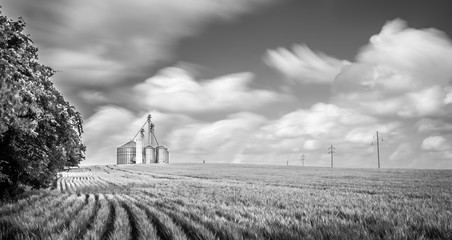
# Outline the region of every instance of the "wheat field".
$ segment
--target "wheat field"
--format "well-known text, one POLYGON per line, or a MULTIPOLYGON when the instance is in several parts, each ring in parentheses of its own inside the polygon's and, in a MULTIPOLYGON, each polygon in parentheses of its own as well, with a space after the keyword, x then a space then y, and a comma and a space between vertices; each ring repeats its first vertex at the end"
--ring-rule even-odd
POLYGON ((147 165, 91 166, 60 173, 50 189, 31 192, 15 203, 3 203, 0 208, 0 239, 182 239, 385 239, 452 239, 452 170, 396 170, 316 168, 309 167, 216 164, 173 164, 169 165, 147 165))

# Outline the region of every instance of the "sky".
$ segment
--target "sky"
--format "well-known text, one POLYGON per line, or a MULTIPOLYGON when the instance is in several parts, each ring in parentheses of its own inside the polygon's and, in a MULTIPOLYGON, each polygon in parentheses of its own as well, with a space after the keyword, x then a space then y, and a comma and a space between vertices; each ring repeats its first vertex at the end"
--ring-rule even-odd
POLYGON ((116 148, 132 139, 151 113, 158 142, 169 148, 171 163, 243 163, 252 164, 301 165, 301 154, 305 154, 305 166, 330 167, 329 146, 335 146, 334 166, 348 168, 377 168, 376 131, 380 138, 380 159, 382 168, 421 168, 452 169, 452 3, 448 0, 234 0, 186 0, 180 1, 158 0, 99 0, 95 1, 81 0, 0 0, 1 12, 11 18, 23 17, 27 23, 26 31, 39 49, 40 62, 58 71, 52 81, 65 98, 81 112, 84 119, 83 140, 87 147, 85 164, 116 164, 116 148))

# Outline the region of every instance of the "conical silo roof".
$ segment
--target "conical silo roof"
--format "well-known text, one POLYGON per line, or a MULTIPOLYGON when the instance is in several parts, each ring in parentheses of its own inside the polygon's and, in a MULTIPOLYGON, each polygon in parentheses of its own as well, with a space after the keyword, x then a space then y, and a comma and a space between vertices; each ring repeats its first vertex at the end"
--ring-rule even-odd
POLYGON ((131 140, 132 141, 130 141, 123 145, 118 148, 125 148, 136 147, 136 142, 135 142, 131 140))

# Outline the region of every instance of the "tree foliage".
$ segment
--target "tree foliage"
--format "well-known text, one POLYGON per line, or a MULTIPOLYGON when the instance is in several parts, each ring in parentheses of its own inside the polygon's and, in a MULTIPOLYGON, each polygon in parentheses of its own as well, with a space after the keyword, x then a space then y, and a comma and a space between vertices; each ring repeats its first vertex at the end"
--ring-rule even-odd
POLYGON ((46 187, 56 175, 57 171, 61 170, 66 166, 76 166, 84 157, 85 147, 81 141, 82 127, 82 119, 80 113, 64 99, 62 95, 57 91, 50 80, 54 73, 53 69, 38 63, 38 50, 33 44, 28 35, 24 34, 25 23, 20 17, 18 21, 11 20, 0 12, 0 156, 0 197, 4 197, 22 186, 30 186, 34 188, 46 187))

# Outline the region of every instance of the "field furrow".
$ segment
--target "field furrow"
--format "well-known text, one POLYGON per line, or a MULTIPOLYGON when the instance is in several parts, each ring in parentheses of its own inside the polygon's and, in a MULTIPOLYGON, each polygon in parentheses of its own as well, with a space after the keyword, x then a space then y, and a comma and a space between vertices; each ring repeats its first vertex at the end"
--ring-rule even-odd
POLYGON ((101 239, 103 233, 106 232, 108 224, 108 218, 110 211, 110 207, 109 202, 105 199, 104 195, 100 194, 96 203, 96 205, 91 216, 85 225, 84 230, 76 239, 101 239))
POLYGON ((9 203, 4 205, 0 207, 0 215, 1 217, 5 217, 23 211, 23 209, 31 205, 37 205, 46 199, 51 193, 48 191, 44 191, 40 193, 35 195, 29 196, 28 198, 22 199, 17 202, 13 203, 9 203))
POLYGON ((151 222, 158 221, 157 225, 160 229, 159 237, 164 238, 171 238, 171 235, 166 233, 165 228, 174 229, 171 231, 176 231, 172 235, 185 235, 186 239, 215 239, 214 235, 209 231, 201 225, 187 218, 180 214, 176 214, 176 212, 172 212, 164 208, 156 208, 155 201, 158 199, 153 197, 155 196, 147 192, 143 191, 141 193, 135 194, 131 197, 135 203, 136 206, 145 211, 148 218, 151 222), (165 216, 166 222, 170 222, 170 224, 165 224, 156 217, 155 211, 159 212, 161 216, 165 216))
POLYGON ((52 231, 53 224, 48 224, 59 220, 53 217, 62 212, 67 208, 71 207, 73 204, 77 204, 77 196, 71 195, 67 196, 66 195, 52 199, 50 205, 43 205, 34 207, 32 206, 29 207, 16 216, 12 218, 5 218, 1 220, 0 225, 7 227, 7 235, 12 236, 19 235, 23 237, 43 236, 47 233, 52 231))
POLYGON ((79 199, 71 206, 67 208, 60 212, 56 212, 52 220, 48 222, 48 224, 46 234, 59 233, 63 231, 68 228, 70 224, 78 215, 83 208, 85 208, 88 203, 86 200, 89 195, 85 195, 85 200, 83 200, 83 196, 79 196, 79 199))
POLYGON ((114 220, 112 228, 110 227, 112 226, 108 227, 113 230, 104 236, 109 238, 107 239, 123 240, 130 239, 131 237, 130 233, 132 232, 131 227, 129 222, 129 218, 127 213, 118 200, 115 195, 109 195, 108 198, 111 203, 113 207, 114 213, 114 220))
POLYGON ((60 177, 57 181, 57 190, 61 192, 62 193, 64 193, 64 187, 63 182, 61 178, 60 177))
POLYGON ((107 200, 108 204, 108 215, 107 219, 106 224, 103 228, 104 229, 103 231, 100 239, 102 240, 106 240, 110 238, 113 233, 115 229, 116 215, 116 209, 115 205, 111 200, 107 200))
POLYGON ((16 217, 29 218, 33 219, 38 218, 44 216, 50 212, 56 211, 58 209, 63 208, 67 205, 72 203, 76 197, 69 194, 63 194, 61 195, 51 195, 43 199, 43 201, 37 202, 28 206, 21 211, 16 217))
POLYGON ((98 205, 98 197, 94 195, 90 195, 86 194, 84 202, 83 207, 78 209, 71 215, 67 215, 64 226, 64 228, 60 229, 50 236, 50 239, 71 239, 82 238, 86 230, 86 226, 89 222, 89 220, 94 212, 98 205))
POLYGON ((148 220, 152 223, 156 230, 158 236, 162 239, 174 239, 183 240, 187 239, 187 237, 180 226, 175 223, 170 217, 150 204, 146 204, 136 203, 137 206, 145 212, 148 220))
POLYGON ((99 195, 95 194, 94 197, 95 201, 94 206, 92 210, 91 216, 89 218, 86 222, 82 223, 84 225, 80 228, 80 232, 77 235, 75 239, 80 240, 78 239, 83 239, 83 238, 86 234, 88 231, 92 230, 95 223, 94 220, 95 220, 97 216, 101 205, 99 199, 99 195))
POLYGON ((197 222, 192 220, 179 212, 167 210, 168 209, 162 209, 161 211, 170 217, 175 224, 181 228, 184 232, 188 239, 193 240, 205 240, 216 239, 215 234, 214 234, 202 225, 197 222))
POLYGON ((238 226, 222 219, 214 218, 210 217, 208 213, 204 211, 204 214, 200 213, 198 210, 190 208, 178 208, 162 202, 157 202, 156 205, 164 211, 178 212, 184 215, 185 218, 189 219, 189 221, 193 222, 201 226, 209 232, 216 238, 223 239, 242 239, 240 232, 236 230, 238 230, 238 226))
POLYGON ((145 211, 138 207, 135 199, 127 195, 117 195, 118 199, 120 200, 123 207, 127 211, 129 215, 132 219, 128 219, 135 226, 131 229, 136 229, 131 231, 131 236, 136 236, 136 239, 158 239, 158 237, 156 229, 152 222, 148 221, 145 211))
POLYGON ((67 181, 66 178, 63 182, 64 186, 64 192, 69 192, 70 194, 70 189, 67 181))
POLYGON ((136 215, 133 213, 131 209, 126 202, 121 201, 120 205, 125 211, 127 215, 127 217, 129 221, 130 227, 130 240, 137 240, 139 236, 138 226, 137 219, 136 215))
POLYGON ((0 239, 100 239, 105 240, 166 239, 191 240, 224 239, 400 239, 452 239, 452 172, 432 170, 399 170, 335 169, 257 166, 213 165, 153 165, 114 166, 95 166, 76 169, 60 173, 51 188, 29 196, 14 203, 3 203, 0 207, 0 239))

